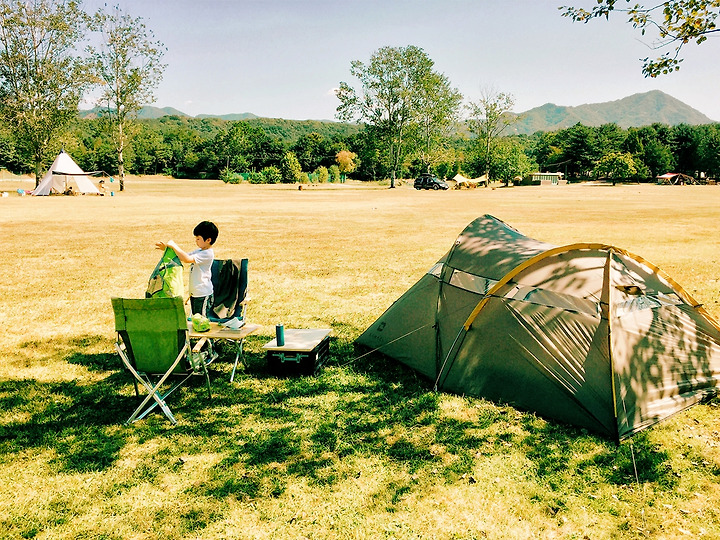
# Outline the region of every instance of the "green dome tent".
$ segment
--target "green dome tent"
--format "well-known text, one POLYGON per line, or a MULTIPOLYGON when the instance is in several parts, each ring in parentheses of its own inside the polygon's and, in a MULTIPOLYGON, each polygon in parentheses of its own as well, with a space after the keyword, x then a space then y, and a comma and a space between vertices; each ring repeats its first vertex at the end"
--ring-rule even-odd
POLYGON ((678 284, 649 262, 620 248, 603 244, 575 244, 559 248, 527 237, 488 214, 475 220, 463 231, 447 254, 357 339, 359 346, 377 350, 407 365, 434 381, 437 389, 480 397, 513 405, 568 424, 583 427, 618 442, 715 394, 720 374, 720 327, 678 284))

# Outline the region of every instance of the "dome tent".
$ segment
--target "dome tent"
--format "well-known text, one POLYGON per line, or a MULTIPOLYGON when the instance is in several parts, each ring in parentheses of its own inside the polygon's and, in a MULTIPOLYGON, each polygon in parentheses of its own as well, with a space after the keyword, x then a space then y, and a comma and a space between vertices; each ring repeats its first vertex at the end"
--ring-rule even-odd
POLYGON ((64 150, 60 152, 36 188, 33 190, 32 195, 49 195, 52 193, 64 193, 71 187, 77 193, 84 193, 99 194, 99 190, 90 179, 89 175, 94 173, 85 173, 64 150))
POLYGON ((678 284, 649 262, 620 248, 604 244, 579 244, 557 247, 530 238, 488 214, 469 224, 446 255, 358 338, 357 345, 378 350, 429 377, 440 390, 482 397, 533 411, 545 417, 583 427, 618 442, 715 394, 720 372, 720 327, 678 284))

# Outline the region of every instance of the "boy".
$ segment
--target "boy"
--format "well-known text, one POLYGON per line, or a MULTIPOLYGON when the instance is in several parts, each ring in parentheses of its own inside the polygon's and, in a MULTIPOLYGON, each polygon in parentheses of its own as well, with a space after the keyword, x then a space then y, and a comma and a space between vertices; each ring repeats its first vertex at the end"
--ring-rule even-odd
POLYGON ((216 240, 219 232, 217 226, 209 221, 203 221, 196 226, 193 231, 198 249, 188 253, 184 251, 173 241, 155 243, 157 248, 163 250, 168 247, 174 250, 180 260, 184 263, 190 263, 189 289, 191 310, 192 314, 199 313, 209 318, 213 302, 213 286, 211 280, 211 270, 214 257, 212 246, 216 240))

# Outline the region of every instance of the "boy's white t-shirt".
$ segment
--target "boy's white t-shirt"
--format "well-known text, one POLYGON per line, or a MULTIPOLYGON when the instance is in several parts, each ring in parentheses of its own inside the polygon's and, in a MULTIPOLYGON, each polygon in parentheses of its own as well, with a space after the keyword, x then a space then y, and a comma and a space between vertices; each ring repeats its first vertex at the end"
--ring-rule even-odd
POLYGON ((190 265, 189 288, 190 297, 204 297, 213 294, 213 287, 211 279, 211 271, 214 258, 214 252, 212 248, 203 250, 199 249, 192 251, 189 255, 194 256, 195 262, 190 265))

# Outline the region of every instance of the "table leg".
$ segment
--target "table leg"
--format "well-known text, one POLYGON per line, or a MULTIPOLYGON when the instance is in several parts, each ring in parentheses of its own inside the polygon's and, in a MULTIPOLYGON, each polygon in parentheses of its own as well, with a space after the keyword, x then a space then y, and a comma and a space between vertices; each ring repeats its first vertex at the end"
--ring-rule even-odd
POLYGON ((238 341, 234 341, 236 346, 236 355, 231 375, 230 382, 233 382, 239 361, 243 354, 243 339, 238 341))

